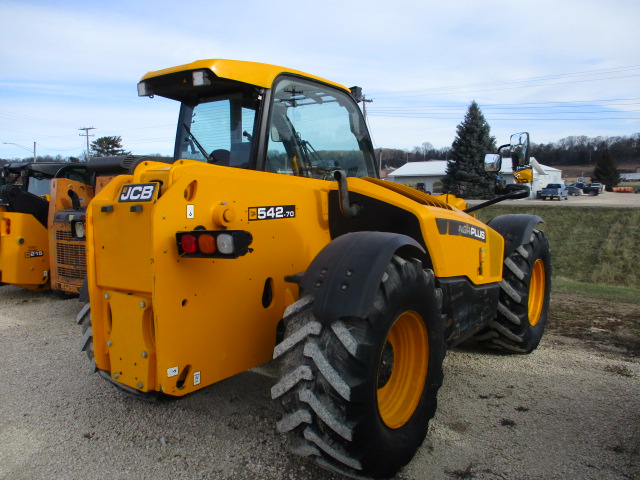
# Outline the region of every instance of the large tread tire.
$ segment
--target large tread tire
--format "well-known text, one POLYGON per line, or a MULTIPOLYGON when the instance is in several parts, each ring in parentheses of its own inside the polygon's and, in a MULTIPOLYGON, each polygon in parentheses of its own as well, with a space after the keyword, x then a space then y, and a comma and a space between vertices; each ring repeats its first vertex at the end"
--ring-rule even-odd
POLYGON ((297 311, 285 315, 285 337, 274 349, 274 358, 281 358, 280 379, 272 389, 272 397, 281 401, 285 414, 278 424, 280 432, 289 432, 292 438, 292 452, 304 456, 312 456, 320 466, 354 478, 370 477, 389 478, 409 462, 425 438, 429 421, 435 413, 438 391, 442 383, 442 363, 445 355, 444 322, 441 313, 441 291, 436 289, 433 271, 423 270, 421 261, 394 256, 387 268, 368 318, 342 318, 327 325, 314 316, 312 296, 308 296, 297 302, 297 311), (419 385, 393 389, 398 379, 407 381, 411 377, 419 385), (392 396, 399 391, 400 397, 392 396))
POLYGON ((92 327, 90 304, 86 302, 76 318, 76 323, 82 326, 82 335, 79 347, 80 351, 85 351, 90 362, 92 374, 98 371, 96 364, 94 353, 94 349, 92 327))
POLYGON ((510 353, 529 353, 536 349, 542 337, 546 323, 550 298, 551 282, 551 258, 549 242, 544 232, 535 229, 528 242, 518 247, 504 262, 497 315, 488 328, 476 337, 486 347, 500 350, 510 353))

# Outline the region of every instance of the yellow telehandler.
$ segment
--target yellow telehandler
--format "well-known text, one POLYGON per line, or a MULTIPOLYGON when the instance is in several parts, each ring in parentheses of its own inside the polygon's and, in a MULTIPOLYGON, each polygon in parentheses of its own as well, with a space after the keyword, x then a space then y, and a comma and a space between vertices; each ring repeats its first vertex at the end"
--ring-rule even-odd
MULTIPOLYGON (((270 392, 284 410, 276 428, 292 436, 292 451, 347 476, 391 477, 411 459, 425 437, 429 420, 434 416, 446 349, 476 335, 485 346, 523 354, 536 349, 546 324, 551 272, 549 245, 535 215, 501 215, 486 224, 475 218, 463 200, 451 195, 436 196, 379 179, 372 144, 362 115, 349 88, 296 70, 258 63, 213 59, 147 73, 138 84, 139 96, 162 96, 181 102, 173 164, 143 160, 131 175, 116 176, 92 201, 86 210, 88 303, 77 316, 83 332, 81 346, 100 375, 124 391, 147 399, 162 395, 180 397, 275 358, 280 362, 280 376, 270 392)), ((528 134, 517 134, 509 146, 523 177, 528 164, 528 134)), ((526 187, 506 186, 497 199, 476 207, 529 194, 526 187)), ((500 156, 493 155, 484 163, 490 171, 499 170, 500 156)))
MULTIPOLYGON (((84 227, 86 207, 95 194, 101 190, 114 176, 130 172, 135 165, 147 157, 130 156, 96 157, 85 163, 52 162, 14 163, 3 166, 0 171, 0 280, 4 283, 14 284, 30 290, 47 290, 51 288, 71 295, 78 294, 86 276, 86 265, 84 227)), ((153 157, 159 161, 167 161, 167 157, 153 157)))
POLYGON ((74 189, 80 192, 85 188, 86 170, 83 165, 54 162, 38 162, 36 163, 12 163, 2 168, 3 183, 0 187, 0 279, 3 283, 14 284, 30 290, 44 290, 50 288, 50 250, 47 230, 50 223, 51 201, 57 195, 53 192, 56 184, 61 188, 74 189))

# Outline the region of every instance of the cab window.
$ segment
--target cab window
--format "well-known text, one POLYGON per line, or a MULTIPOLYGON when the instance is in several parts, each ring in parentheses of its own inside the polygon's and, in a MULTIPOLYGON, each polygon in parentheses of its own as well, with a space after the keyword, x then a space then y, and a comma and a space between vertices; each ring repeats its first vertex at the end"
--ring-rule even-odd
POLYGON ((175 156, 179 158, 198 160, 218 165, 247 168, 251 165, 251 156, 252 142, 258 102, 254 97, 246 92, 232 92, 226 94, 201 100, 198 104, 191 105, 183 104, 181 109, 175 156))
POLYGON ((333 179, 333 174, 337 169, 347 176, 376 176, 371 144, 363 119, 357 106, 347 93, 330 87, 296 78, 284 77, 274 87, 268 133, 268 142, 265 169, 270 172, 323 179, 333 179))

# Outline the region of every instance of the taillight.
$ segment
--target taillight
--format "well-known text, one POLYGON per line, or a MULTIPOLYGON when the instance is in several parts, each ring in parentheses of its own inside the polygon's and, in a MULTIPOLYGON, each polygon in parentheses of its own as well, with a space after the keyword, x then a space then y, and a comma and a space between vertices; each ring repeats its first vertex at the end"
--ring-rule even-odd
POLYGON ((195 230, 188 232, 178 232, 176 235, 177 246, 179 255, 186 257, 215 258, 236 258, 252 251, 249 247, 253 239, 251 233, 244 231, 232 231, 226 230, 220 231, 195 230))
POLYGON ((190 234, 183 234, 179 241, 179 244, 184 252, 188 254, 197 253, 197 240, 195 236, 190 234))
POLYGON ((216 241, 213 235, 209 234, 200 234, 198 238, 198 247, 201 253, 208 255, 213 254, 216 250, 216 241))
POLYGON ((235 248, 233 236, 226 234, 220 234, 217 239, 217 245, 220 252, 224 254, 232 254, 235 248))

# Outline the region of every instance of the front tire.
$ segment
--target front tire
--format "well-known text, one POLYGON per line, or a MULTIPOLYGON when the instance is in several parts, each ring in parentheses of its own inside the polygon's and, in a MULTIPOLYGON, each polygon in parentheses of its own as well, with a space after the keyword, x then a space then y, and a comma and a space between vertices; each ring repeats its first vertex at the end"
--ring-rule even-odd
POLYGON ((512 353, 529 353, 536 349, 543 334, 547 319, 551 286, 551 259, 549 243, 544 233, 539 230, 534 230, 528 243, 519 246, 504 262, 503 279, 500 285, 500 293, 497 316, 486 330, 477 336, 484 346, 512 353))
POLYGON ((315 317, 310 296, 297 313, 285 319, 285 338, 274 350, 274 358, 282 357, 280 380, 272 389, 272 397, 281 401, 285 414, 277 428, 292 435, 292 452, 305 456, 313 456, 320 466, 351 476, 365 475, 380 478, 391 477, 411 459, 425 438, 429 421, 436 411, 436 396, 442 382, 442 364, 445 353, 443 325, 439 307, 440 292, 436 290, 433 271, 424 269, 417 259, 408 260, 395 256, 388 266, 368 318, 344 318, 326 323, 315 317))

